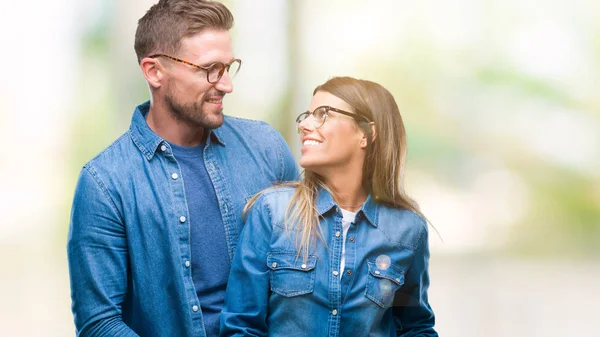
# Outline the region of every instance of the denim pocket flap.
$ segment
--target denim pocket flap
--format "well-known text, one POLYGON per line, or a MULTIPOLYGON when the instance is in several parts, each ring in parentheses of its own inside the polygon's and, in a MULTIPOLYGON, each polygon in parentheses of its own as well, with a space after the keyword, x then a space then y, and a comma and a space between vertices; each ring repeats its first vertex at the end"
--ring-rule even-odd
POLYGON ((404 272, 396 269, 396 268, 390 265, 385 268, 379 268, 376 263, 368 261, 368 266, 369 272, 373 277, 383 279, 387 279, 397 284, 398 285, 402 285, 404 282, 404 272))
POLYGON ((314 283, 316 272, 315 268, 317 260, 317 256, 311 256, 305 261, 303 257, 297 255, 295 251, 290 253, 282 252, 272 252, 267 255, 267 264, 270 269, 270 288, 273 292, 285 297, 293 297, 312 293, 314 289, 314 283))
POLYGON ((292 269, 304 271, 309 271, 314 269, 316 264, 317 257, 311 254, 305 262, 303 257, 294 252, 292 253, 286 253, 274 252, 272 253, 268 253, 267 258, 267 263, 268 267, 272 270, 288 269, 292 269))
POLYGON ((381 307, 386 309, 392 306, 393 301, 396 291, 404 284, 404 272, 395 268, 389 264, 378 266, 376 263, 368 261, 368 267, 369 273, 367 279, 365 296, 381 307))

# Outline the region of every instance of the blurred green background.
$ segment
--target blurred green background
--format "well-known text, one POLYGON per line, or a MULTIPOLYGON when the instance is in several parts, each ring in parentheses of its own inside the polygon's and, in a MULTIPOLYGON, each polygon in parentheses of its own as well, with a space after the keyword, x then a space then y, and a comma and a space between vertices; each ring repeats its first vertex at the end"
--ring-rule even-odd
MULTIPOLYGON (((244 63, 234 82, 234 93, 225 98, 226 114, 268 121, 282 133, 298 157, 299 143, 293 120, 310 102, 312 90, 332 76, 347 75, 379 82, 393 93, 402 112, 408 134, 407 188, 440 234, 430 236, 432 253, 430 301, 436 313, 440 335, 450 337, 543 336, 600 336, 600 328, 593 313, 600 297, 600 123, 600 2, 593 0, 504 0, 407 1, 227 0, 236 20, 233 32, 235 53, 244 63)), ((0 88, 0 280, 0 336, 73 336, 65 246, 73 191, 80 167, 127 130, 134 107, 150 97, 132 49, 136 22, 155 0, 126 1, 104 0, 46 2, 38 0, 12 4, 11 9, 0 14, 1 65, 0 88)))

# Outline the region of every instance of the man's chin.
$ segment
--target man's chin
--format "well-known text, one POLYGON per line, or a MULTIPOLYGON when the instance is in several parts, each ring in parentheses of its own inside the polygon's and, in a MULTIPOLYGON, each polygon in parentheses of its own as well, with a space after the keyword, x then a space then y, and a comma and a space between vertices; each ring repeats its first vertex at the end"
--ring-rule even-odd
POLYGON ((218 112, 208 116, 205 115, 203 119, 200 121, 198 121, 199 126, 201 126, 207 129, 215 129, 223 125, 224 121, 224 115, 222 114, 222 110, 219 110, 218 112))

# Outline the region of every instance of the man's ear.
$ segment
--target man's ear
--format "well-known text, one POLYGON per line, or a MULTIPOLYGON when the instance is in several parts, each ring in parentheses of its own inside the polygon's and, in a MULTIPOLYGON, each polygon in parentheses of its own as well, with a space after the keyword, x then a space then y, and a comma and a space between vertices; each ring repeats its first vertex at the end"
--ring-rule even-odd
POLYGON ((164 68, 156 59, 152 58, 146 58, 141 59, 140 66, 144 76, 150 87, 154 89, 157 89, 161 87, 161 83, 164 76, 164 68))

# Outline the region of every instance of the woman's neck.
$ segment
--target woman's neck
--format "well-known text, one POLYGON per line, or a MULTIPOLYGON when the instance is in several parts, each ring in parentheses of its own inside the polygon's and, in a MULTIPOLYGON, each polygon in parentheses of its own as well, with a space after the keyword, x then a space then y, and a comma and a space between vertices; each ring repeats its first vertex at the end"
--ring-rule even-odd
POLYGON ((367 198, 368 194, 362 184, 362 179, 358 179, 355 175, 352 177, 337 176, 325 181, 333 193, 333 197, 336 202, 341 208, 351 212, 355 212, 359 210, 367 198))

